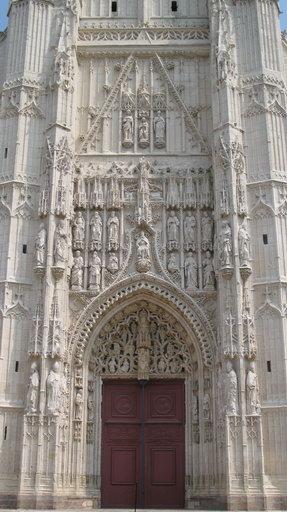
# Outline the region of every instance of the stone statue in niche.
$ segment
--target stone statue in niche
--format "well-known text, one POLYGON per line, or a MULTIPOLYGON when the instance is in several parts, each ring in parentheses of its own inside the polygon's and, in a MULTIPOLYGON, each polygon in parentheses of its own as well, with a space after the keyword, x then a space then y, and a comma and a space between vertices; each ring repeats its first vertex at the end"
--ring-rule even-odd
POLYGON ((83 414, 83 394, 82 390, 80 390, 76 393, 75 400, 75 419, 78 420, 82 420, 83 414))
POLYGON ((72 290, 76 290, 79 291, 82 289, 83 283, 83 273, 84 261, 80 251, 78 250, 77 250, 74 257, 74 261, 71 273, 71 286, 72 290))
POLYGON ((98 178, 94 180, 94 188, 92 192, 91 191, 90 204, 96 208, 103 208, 104 200, 103 192, 102 183, 100 178, 98 178))
POLYGON ((213 259, 211 254, 210 251, 206 251, 205 257, 204 257, 202 262, 203 274, 203 287, 205 290, 209 290, 207 289, 213 290, 214 288, 215 275, 214 270, 213 259))
POLYGON ((178 271, 179 270, 178 266, 177 257, 175 253, 173 252, 171 252, 168 261, 167 268, 170 273, 174 273, 178 271))
POLYGON ((117 176, 111 176, 111 177, 108 183, 107 194, 107 206, 109 209, 120 208, 121 204, 121 196, 119 182, 117 176))
POLYGON ((175 208, 179 207, 180 203, 180 196, 177 181, 175 177, 170 177, 168 181, 167 188, 166 206, 168 207, 175 208))
POLYGON ((46 230, 43 223, 40 224, 40 229, 37 235, 35 242, 35 256, 36 266, 39 267, 43 267, 45 263, 46 244, 47 240, 47 235, 46 230))
POLYGON ((209 421, 210 421, 211 417, 211 409, 210 396, 208 392, 206 392, 204 393, 203 402, 203 414, 204 420, 209 421))
POLYGON ((138 132, 138 136, 139 146, 144 148, 148 146, 149 144, 149 122, 147 118, 148 117, 142 116, 139 121, 138 132))
POLYGON ((128 114, 123 117, 122 124, 122 130, 123 136, 122 145, 125 147, 129 147, 133 146, 134 142, 134 120, 132 114, 128 114))
POLYGON ((115 212, 116 211, 112 211, 107 223, 108 231, 108 250, 110 251, 114 251, 118 250, 119 246, 119 220, 115 212))
POLYGON ((75 250, 79 249, 83 249, 84 245, 85 231, 85 221, 83 215, 81 211, 77 211, 74 219, 72 227, 73 243, 73 249, 75 250))
POLYGON ((66 255, 67 249, 67 245, 68 239, 65 227, 65 222, 64 220, 60 220, 55 230, 54 245, 54 265, 58 267, 64 267, 66 262, 67 254, 66 255))
POLYGON ((222 216, 226 216, 229 215, 229 210, 230 212, 229 205, 229 198, 228 185, 227 180, 225 176, 223 176, 222 183, 222 187, 220 195, 221 195, 220 202, 221 210, 221 214, 222 216))
POLYGON ((136 243, 136 248, 137 246, 136 253, 137 253, 136 268, 138 272, 147 272, 150 268, 151 264, 150 257, 150 243, 144 232, 142 231, 139 236, 136 243))
POLYGON ((184 268, 186 284, 187 289, 188 288, 192 288, 194 289, 198 287, 197 266, 196 256, 191 252, 189 252, 186 257, 185 259, 184 268))
POLYGON ((107 269, 108 269, 110 273, 115 274, 119 269, 119 264, 117 255, 113 253, 110 253, 109 255, 107 269))
POLYGON ((75 206, 79 207, 80 208, 85 208, 86 206, 86 193, 85 182, 81 175, 80 175, 76 181, 76 191, 74 196, 74 200, 75 206))
POLYGON ((176 250, 178 249, 179 241, 179 225, 180 223, 178 218, 174 210, 171 210, 170 214, 167 220, 167 231, 168 247, 169 251, 176 250))
POLYGON ((192 399, 192 422, 193 424, 197 424, 199 420, 198 409, 198 399, 197 395, 193 394, 192 399))
POLYGON ((100 290, 101 278, 101 261, 100 257, 96 251, 94 251, 91 258, 89 270, 89 289, 97 292, 100 290))
POLYGON ((138 318, 138 334, 137 339, 138 361, 138 379, 149 379, 150 357, 150 350, 151 346, 150 331, 148 316, 146 310, 140 310, 138 318))
POLYGON ((260 410, 259 389, 258 380, 256 372, 255 363, 252 361, 250 364, 249 369, 247 373, 246 380, 246 389, 247 411, 247 415, 256 415, 260 414, 260 410))
POLYGON ((27 397, 27 405, 26 409, 27 413, 29 413, 33 414, 37 412, 39 395, 39 387, 40 381, 38 368, 36 362, 31 363, 31 369, 29 381, 29 385, 27 397))
POLYGON ((213 248, 213 221, 211 217, 208 213, 208 212, 204 211, 202 215, 201 222, 201 243, 202 249, 203 251, 210 250, 210 252, 213 248))
POLYGON ((149 169, 150 167, 147 161, 143 158, 141 159, 138 167, 139 171, 138 178, 138 224, 141 224, 143 222, 149 224, 151 220, 150 201, 149 173, 149 169))
POLYGON ((245 222, 243 222, 239 229, 238 233, 239 255, 240 262, 240 266, 244 267, 248 267, 250 264, 250 238, 245 222))
POLYGON ((197 200, 196 199, 196 189, 194 181, 195 180, 191 177, 187 177, 185 181, 184 192, 184 204, 185 208, 195 208, 197 200))
POLYGON ((184 220, 184 246, 186 251, 193 250, 193 252, 196 248, 196 219, 194 215, 192 215, 191 211, 188 211, 184 220))
POLYGON ((226 415, 238 415, 239 408, 238 405, 238 381, 236 373, 230 361, 227 361, 226 368, 225 384, 226 394, 226 415))
POLYGON ((60 412, 62 404, 63 385, 63 381, 62 377, 60 373, 60 365, 58 361, 55 361, 48 375, 46 383, 47 391, 47 410, 48 414, 57 414, 60 412))
POLYGON ((90 220, 90 249, 93 250, 101 250, 102 246, 102 220, 100 215, 98 211, 96 211, 92 216, 90 220))
POLYGON ((89 394, 87 402, 87 411, 88 421, 93 421, 94 419, 94 400, 92 395, 90 394, 89 394))
POLYGON ((219 259, 221 268, 228 268, 232 267, 232 233, 230 225, 227 221, 222 222, 221 232, 220 230, 218 245, 219 243, 219 259))
POLYGON ((154 135, 154 143, 155 147, 160 148, 164 148, 166 145, 166 122, 165 118, 159 110, 154 117, 153 123, 154 135))
POLYGON ((202 208, 207 207, 205 208, 212 207, 213 202, 212 199, 212 194, 210 184, 210 177, 208 173, 205 173, 201 178, 200 200, 201 206, 202 208))

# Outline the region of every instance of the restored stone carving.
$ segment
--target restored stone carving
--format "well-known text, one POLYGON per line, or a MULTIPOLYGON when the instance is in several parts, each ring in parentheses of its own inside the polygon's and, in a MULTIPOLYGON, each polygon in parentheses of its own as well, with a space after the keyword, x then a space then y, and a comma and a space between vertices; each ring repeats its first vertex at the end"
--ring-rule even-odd
POLYGON ((36 238, 35 245, 35 256, 36 266, 39 267, 43 267, 45 264, 46 244, 47 235, 46 230, 44 226, 44 224, 40 224, 40 229, 36 238))
POLYGON ((36 361, 31 364, 31 369, 29 381, 29 385, 27 397, 26 410, 27 412, 32 414, 36 413, 38 408, 39 392, 40 379, 37 365, 36 361))
POLYGON ((225 380, 226 398, 226 415, 237 415, 239 411, 238 406, 238 385, 237 376, 235 370, 234 370, 231 362, 227 360, 226 367, 226 376, 225 380))
POLYGON ((255 363, 252 361, 247 372, 246 379, 246 390, 247 410, 247 414, 252 415, 256 415, 260 414, 260 410, 259 389, 258 380, 256 372, 255 363))

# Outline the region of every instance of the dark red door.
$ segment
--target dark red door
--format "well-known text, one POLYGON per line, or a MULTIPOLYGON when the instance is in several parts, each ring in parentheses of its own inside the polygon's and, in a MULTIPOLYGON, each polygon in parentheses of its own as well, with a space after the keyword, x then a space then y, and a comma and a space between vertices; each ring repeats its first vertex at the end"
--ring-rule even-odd
POLYGON ((102 418, 102 506, 112 508, 130 508, 135 506, 143 508, 184 508, 184 381, 150 381, 146 383, 140 383, 136 381, 105 381, 103 387, 102 418))

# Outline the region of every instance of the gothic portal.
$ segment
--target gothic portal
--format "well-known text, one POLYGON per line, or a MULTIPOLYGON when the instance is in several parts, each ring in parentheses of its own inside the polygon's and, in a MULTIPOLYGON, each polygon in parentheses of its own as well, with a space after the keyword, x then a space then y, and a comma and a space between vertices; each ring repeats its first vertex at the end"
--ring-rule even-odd
POLYGON ((287 56, 287 41, 280 35, 277 0, 10 0, 8 29, 0 35, 0 335, 0 506, 29 508, 108 507, 244 509, 287 509, 287 340, 287 202, 286 89, 283 64, 287 56))

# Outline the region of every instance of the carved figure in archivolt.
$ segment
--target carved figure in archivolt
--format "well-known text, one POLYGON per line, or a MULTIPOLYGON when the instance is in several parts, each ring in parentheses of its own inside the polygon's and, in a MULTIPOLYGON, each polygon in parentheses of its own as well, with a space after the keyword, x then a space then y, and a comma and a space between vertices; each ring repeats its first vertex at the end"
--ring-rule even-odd
POLYGON ((136 267, 139 272, 147 272, 150 268, 151 263, 150 258, 150 243, 147 237, 143 231, 142 231, 139 236, 136 243, 137 251, 137 256, 136 267))
POLYGON ((138 362, 138 379, 149 379, 150 357, 151 340, 150 337, 150 329, 148 317, 146 310, 140 310, 138 317, 138 333, 137 340, 138 362))
POLYGON ((110 253, 108 258, 108 262, 107 269, 113 274, 119 271, 119 264, 117 255, 113 253, 110 253))
POLYGON ((245 222, 243 222, 239 229, 238 234, 239 253, 240 265, 243 266, 249 266, 250 258, 250 238, 245 222))
POLYGON ((203 288, 206 290, 210 289, 214 289, 214 275, 215 277, 214 270, 213 259, 211 254, 210 251, 206 251, 205 256, 203 259, 202 263, 203 273, 203 288))
POLYGON ((196 220, 195 216, 190 212, 192 211, 188 211, 184 220, 184 235, 185 249, 188 250, 192 250, 194 251, 196 247, 196 220))
POLYGON ((108 231, 108 249, 109 251, 116 250, 119 248, 119 220, 115 212, 116 211, 112 211, 107 223, 108 231))
POLYGON ((232 267, 232 233, 230 225, 227 221, 224 221, 223 220, 218 242, 219 248, 219 259, 221 268, 232 267))
POLYGON ((91 257, 91 259, 89 269, 89 288, 92 290, 98 291, 100 290, 101 278, 101 259, 97 251, 94 251, 91 257))
POLYGON ((83 281, 83 273, 84 261, 80 251, 78 250, 77 250, 74 257, 74 261, 71 273, 71 286, 73 290, 78 290, 82 289, 83 281))
POLYGON ((40 229, 37 235, 35 242, 35 256, 36 266, 39 267, 43 267, 45 263, 46 243, 47 239, 47 235, 46 230, 43 223, 40 224, 40 229))
POLYGON ((85 235, 85 221, 83 215, 81 211, 77 211, 73 222, 72 229, 73 241, 73 245, 74 249, 79 249, 83 248, 85 235))
POLYGON ((155 115, 153 123, 154 133, 154 145, 159 148, 164 148, 166 144, 165 138, 166 136, 166 122, 165 118, 159 110, 155 115))
POLYGON ((91 250, 101 250, 102 244, 102 220, 100 215, 98 211, 96 211, 92 216, 90 220, 90 246, 91 250))
POLYGON ((174 210, 171 210, 170 214, 167 220, 167 230, 168 246, 169 250, 177 249, 178 247, 179 233, 179 225, 180 223, 178 218, 174 210))
POLYGON ((56 227, 54 241, 54 262, 55 266, 64 266, 66 261, 67 254, 67 245, 68 239, 65 227, 65 223, 64 220, 60 220, 57 226, 56 227))
POLYGON ((38 368, 36 362, 32 362, 31 369, 29 381, 29 385, 27 397, 27 405, 26 410, 28 413, 32 413, 32 414, 37 412, 38 403, 39 395, 39 387, 40 381, 38 368))
POLYGON ((187 288, 196 288, 198 287, 197 266, 196 255, 191 252, 189 252, 186 257, 185 260, 184 266, 186 285, 187 288))
POLYGON ((122 123, 123 141, 123 145, 127 147, 129 147, 133 145, 134 141, 134 120, 132 114, 128 114, 123 117, 122 123))
POLYGON ((50 414, 57 414, 61 411, 63 400, 63 394, 65 390, 65 377, 62 376, 60 370, 60 365, 58 361, 55 361, 48 375, 46 383, 47 393, 47 412, 50 414))
POLYGON ((201 222, 201 240, 202 250, 206 251, 207 250, 212 250, 213 246, 213 221, 211 217, 208 212, 204 211, 202 215, 201 222))
POLYGON ((239 410, 238 403, 238 381, 236 373, 230 361, 227 361, 226 368, 225 384, 226 394, 226 415, 237 415, 239 410))
POLYGON ((246 388, 247 410, 247 414, 252 415, 256 415, 260 414, 260 410, 259 389, 258 380, 256 372, 255 363, 252 361, 247 372, 246 381, 246 388))

